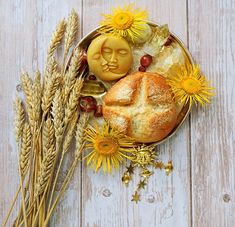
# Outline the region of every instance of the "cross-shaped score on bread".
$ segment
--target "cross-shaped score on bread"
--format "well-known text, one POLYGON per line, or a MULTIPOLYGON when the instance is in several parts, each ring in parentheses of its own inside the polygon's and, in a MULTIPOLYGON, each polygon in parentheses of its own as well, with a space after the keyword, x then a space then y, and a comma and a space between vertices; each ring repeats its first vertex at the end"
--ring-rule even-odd
POLYGON ((167 136, 175 126, 177 118, 177 108, 171 90, 164 77, 154 73, 144 72, 139 72, 127 76, 116 83, 106 94, 103 101, 103 115, 105 120, 109 122, 111 126, 123 132, 127 135, 134 138, 136 142, 142 142, 146 143, 159 141, 167 136))

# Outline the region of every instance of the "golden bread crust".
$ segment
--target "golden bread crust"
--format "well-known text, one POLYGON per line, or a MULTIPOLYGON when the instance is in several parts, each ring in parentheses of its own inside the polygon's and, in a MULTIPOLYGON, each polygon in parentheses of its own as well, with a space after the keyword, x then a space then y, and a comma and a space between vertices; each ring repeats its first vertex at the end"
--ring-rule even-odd
POLYGON ((164 77, 154 73, 144 72, 137 72, 127 76, 119 81, 108 91, 103 100, 103 113, 104 119, 110 123, 111 127, 114 127, 122 131, 127 135, 133 137, 138 142, 142 142, 146 143, 159 141, 167 136, 175 126, 177 118, 176 104, 175 103, 169 86, 164 77))
POLYGON ((113 85, 112 90, 109 94, 104 97, 104 101, 106 105, 128 105, 133 104, 134 100, 135 100, 137 95, 137 91, 140 85, 142 78, 142 76, 134 73, 132 77, 124 77, 126 78, 125 83, 117 83, 113 85))

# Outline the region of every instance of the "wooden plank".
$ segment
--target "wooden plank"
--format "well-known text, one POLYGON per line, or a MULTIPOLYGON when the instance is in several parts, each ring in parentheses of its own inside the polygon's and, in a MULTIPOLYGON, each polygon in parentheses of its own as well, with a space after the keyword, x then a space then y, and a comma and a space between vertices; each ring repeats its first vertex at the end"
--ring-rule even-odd
MULTIPOLYGON (((114 174, 105 176, 101 173, 96 174, 85 166, 83 167, 82 180, 82 226, 146 226, 150 227, 157 226, 178 226, 185 227, 191 225, 190 206, 190 167, 189 138, 189 125, 187 120, 186 122, 177 134, 171 139, 163 145, 159 147, 161 153, 160 157, 165 161, 172 159, 174 163, 175 171, 170 177, 166 177, 165 173, 156 171, 154 175, 150 180, 149 185, 146 190, 142 194, 142 201, 137 205, 131 202, 131 197, 138 179, 135 177, 134 182, 131 183, 127 189, 122 185, 121 178, 123 168, 114 174)), ((182 0, 178 1, 163 0, 159 1, 135 1, 136 5, 140 7, 145 7, 149 11, 151 20, 161 24, 169 23, 170 29, 186 42, 187 38, 187 30, 186 1, 182 0)), ((113 2, 89 0, 83 3, 84 8, 83 17, 83 33, 86 34, 91 30, 98 26, 102 13, 110 12, 111 8, 117 5, 121 6, 129 1, 118 1, 118 3, 113 2)))
MULTIPOLYGON (((0 13, 1 24, 0 43, 1 62, 0 73, 0 88, 1 92, 0 99, 1 104, 0 113, 0 126, 1 124, 0 135, 1 140, 0 147, 0 164, 1 168, 0 173, 1 184, 0 197, 0 220, 2 221, 5 217, 19 182, 17 168, 17 153, 14 141, 12 103, 17 83, 19 83, 19 77, 22 67, 26 70, 30 69, 30 72, 37 67, 37 51, 35 48, 35 42, 37 38, 35 34, 37 34, 37 27, 33 18, 37 19, 36 10, 37 12, 36 5, 31 1, 23 1, 18 0, 14 1, 1 2, 0 13)), ((14 212, 10 219, 13 220, 13 216, 15 216, 16 212, 14 212)))
POLYGON ((201 0, 197 1, 189 0, 189 47, 195 58, 200 64, 203 72, 207 75, 216 89, 216 96, 213 101, 213 104, 205 108, 194 109, 192 112, 191 130, 192 154, 192 198, 193 226, 222 227, 220 226, 229 227, 235 226, 235 179, 234 175, 235 169, 235 115, 235 101, 234 84, 235 60, 234 56, 235 48, 234 42, 235 30, 235 2, 231 0, 205 1, 201 0))

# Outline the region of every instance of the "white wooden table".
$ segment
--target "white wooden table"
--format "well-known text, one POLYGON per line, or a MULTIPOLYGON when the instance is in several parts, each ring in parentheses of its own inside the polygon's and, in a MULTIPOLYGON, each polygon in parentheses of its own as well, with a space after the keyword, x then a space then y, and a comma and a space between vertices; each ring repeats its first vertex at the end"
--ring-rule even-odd
MULTIPOLYGON (((150 181, 146 190, 142 192, 142 201, 137 204, 130 202, 132 193, 137 182, 137 177, 126 189, 120 180, 123 169, 112 175, 95 174, 84 166, 79 166, 72 182, 54 216, 51 226, 85 227, 154 227, 158 226, 167 227, 235 227, 235 221, 235 0, 139 0, 135 1, 138 6, 147 8, 150 20, 154 21, 160 24, 169 24, 170 30, 183 40, 202 69, 216 88, 216 96, 212 104, 206 108, 193 109, 190 115, 178 133, 164 144, 159 147, 162 159, 166 161, 170 159, 174 162, 174 173, 167 178, 164 172, 156 171, 150 181)), ((51 34, 58 20, 68 15, 72 7, 76 9, 80 17, 80 37, 86 35, 89 31, 97 26, 103 12, 109 12, 113 6, 122 5, 130 1, 80 0, 0 0, 0 184, 0 224, 5 215, 18 184, 17 165, 17 159, 12 130, 12 101, 22 68, 32 73, 37 69, 43 69, 47 45, 51 34)))

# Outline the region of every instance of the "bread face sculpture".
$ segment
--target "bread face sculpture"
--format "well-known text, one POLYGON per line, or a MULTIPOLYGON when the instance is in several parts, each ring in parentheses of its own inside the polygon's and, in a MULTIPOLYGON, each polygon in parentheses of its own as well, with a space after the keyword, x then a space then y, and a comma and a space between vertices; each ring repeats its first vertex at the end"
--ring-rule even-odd
POLYGON ((167 85, 165 78, 157 74, 146 72, 139 72, 129 75, 117 82, 106 94, 103 101, 103 115, 105 120, 109 122, 111 126, 118 129, 127 135, 134 138, 136 142, 141 142, 146 143, 159 141, 167 136, 175 126, 177 118, 177 113, 176 106, 169 85, 167 85))

